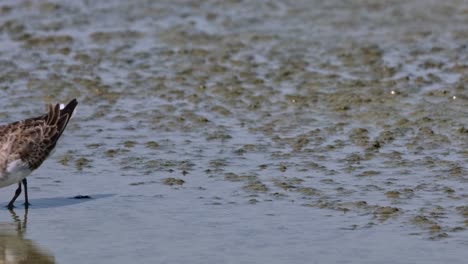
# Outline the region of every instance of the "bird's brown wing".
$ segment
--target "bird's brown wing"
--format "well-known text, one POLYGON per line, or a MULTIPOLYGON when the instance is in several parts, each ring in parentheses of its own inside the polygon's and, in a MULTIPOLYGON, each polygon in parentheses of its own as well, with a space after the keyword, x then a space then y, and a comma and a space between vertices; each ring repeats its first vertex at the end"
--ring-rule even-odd
POLYGON ((57 142, 64 130, 77 104, 76 100, 72 100, 64 109, 60 110, 60 105, 56 104, 54 107, 51 103, 47 114, 39 117, 24 120, 9 124, 0 128, 0 145, 4 145, 8 144, 11 151, 9 161, 19 157, 22 161, 26 163, 31 170, 37 169, 48 156, 54 148, 57 142))

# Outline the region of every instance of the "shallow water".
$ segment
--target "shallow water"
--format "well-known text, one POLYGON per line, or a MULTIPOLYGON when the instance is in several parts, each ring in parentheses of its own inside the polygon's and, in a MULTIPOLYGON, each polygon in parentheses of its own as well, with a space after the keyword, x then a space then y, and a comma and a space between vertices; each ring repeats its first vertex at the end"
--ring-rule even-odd
MULTIPOLYGON (((468 173, 468 67, 467 2, 458 1, 246 1, 115 1, 96 3, 92 1, 64 1, 56 2, 2 1, 0 9, 0 73, 0 102, 4 107, 0 114, 4 123, 43 113, 45 103, 78 98, 80 104, 53 156, 28 178, 31 207, 26 213, 19 199, 15 213, 0 209, 0 244, 6 264, 19 259, 44 263, 267 263, 463 263, 468 257, 468 173), (91 199, 72 199, 80 194, 91 199)), ((5 205, 14 193, 15 186, 1 189, 0 199, 5 205)))

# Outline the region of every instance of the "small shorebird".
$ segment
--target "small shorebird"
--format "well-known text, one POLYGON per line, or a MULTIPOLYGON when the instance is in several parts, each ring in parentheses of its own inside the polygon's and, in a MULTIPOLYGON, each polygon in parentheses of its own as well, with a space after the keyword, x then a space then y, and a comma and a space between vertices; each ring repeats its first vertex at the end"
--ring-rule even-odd
POLYGON ((13 204, 22 191, 21 183, 24 187, 25 205, 26 208, 30 205, 28 200, 27 183, 26 177, 33 171, 38 168, 53 150, 57 142, 67 125, 78 103, 76 99, 74 99, 61 109, 60 104, 53 105, 49 104, 48 114, 0 126, 0 188, 16 183, 19 183, 14 196, 7 206, 10 210, 14 207, 13 204))

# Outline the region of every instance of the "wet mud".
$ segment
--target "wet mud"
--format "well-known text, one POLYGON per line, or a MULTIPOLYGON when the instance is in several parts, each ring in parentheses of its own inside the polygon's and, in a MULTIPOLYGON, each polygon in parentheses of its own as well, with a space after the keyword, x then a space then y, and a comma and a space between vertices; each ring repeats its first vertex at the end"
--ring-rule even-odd
MULTIPOLYGON (((77 115, 70 123, 64 139, 52 159, 32 176, 37 179, 30 195, 46 196, 111 193, 115 196, 97 201, 94 209, 88 207, 93 201, 80 204, 80 211, 101 209, 145 226, 145 230, 129 230, 117 224, 115 228, 126 234, 157 230, 151 219, 162 212, 171 219, 182 217, 175 208, 187 208, 186 218, 196 218, 208 212, 227 212, 219 218, 236 224, 256 211, 265 216, 282 215, 286 221, 298 221, 302 214, 323 216, 318 222, 325 221, 337 229, 316 231, 334 234, 347 230, 351 242, 372 231, 383 241, 401 241, 401 245, 419 243, 434 248, 447 246, 452 260, 466 259, 468 216, 468 33, 468 5, 462 1, 155 1, 114 1, 102 2, 84 1, 37 2, 31 1, 8 1, 0 5, 0 30, 2 41, 0 48, 0 100, 3 106, 0 116, 7 122, 39 113, 47 102, 77 98, 80 103, 77 115), (120 211, 112 203, 119 203, 132 208, 132 216, 120 211)), ((72 253, 57 245, 62 237, 48 236, 47 242, 62 261, 73 262, 72 253)), ((281 228, 303 231, 311 226, 301 222, 295 227, 283 221, 281 228)), ((323 245, 348 246, 336 238, 323 239, 323 245)), ((297 235, 292 241, 308 244, 309 238, 297 235)), ((273 260, 263 255, 246 261, 260 262, 273 260)), ((424 263, 437 263, 448 259, 428 257, 424 263)), ((217 247, 207 238, 208 255, 217 247)), ((114 263, 123 263, 130 258, 107 258, 114 263)), ((2 189, 2 198, 9 197, 11 189, 2 189)), ((323 262, 338 261, 323 253, 323 262)), ((289 263, 301 263, 301 253, 289 263)), ((218 259, 213 254, 207 261, 214 264, 218 259)), ((68 228, 64 217, 58 226, 68 228)), ((248 231, 232 230, 233 236, 248 231)), ((153 239, 142 235, 143 242, 153 239)), ((278 248, 270 245, 271 252, 278 248)))

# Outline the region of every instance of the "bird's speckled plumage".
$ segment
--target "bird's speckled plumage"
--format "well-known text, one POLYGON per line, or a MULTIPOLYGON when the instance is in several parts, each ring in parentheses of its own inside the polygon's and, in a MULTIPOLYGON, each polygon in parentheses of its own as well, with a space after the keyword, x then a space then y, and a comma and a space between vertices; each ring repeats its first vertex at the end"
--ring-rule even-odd
POLYGON ((48 114, 0 126, 0 187, 4 187, 11 184, 20 182, 34 170, 38 168, 49 155, 53 149, 68 123, 78 103, 75 98, 67 104, 62 110, 59 104, 53 105, 49 104, 48 114))

